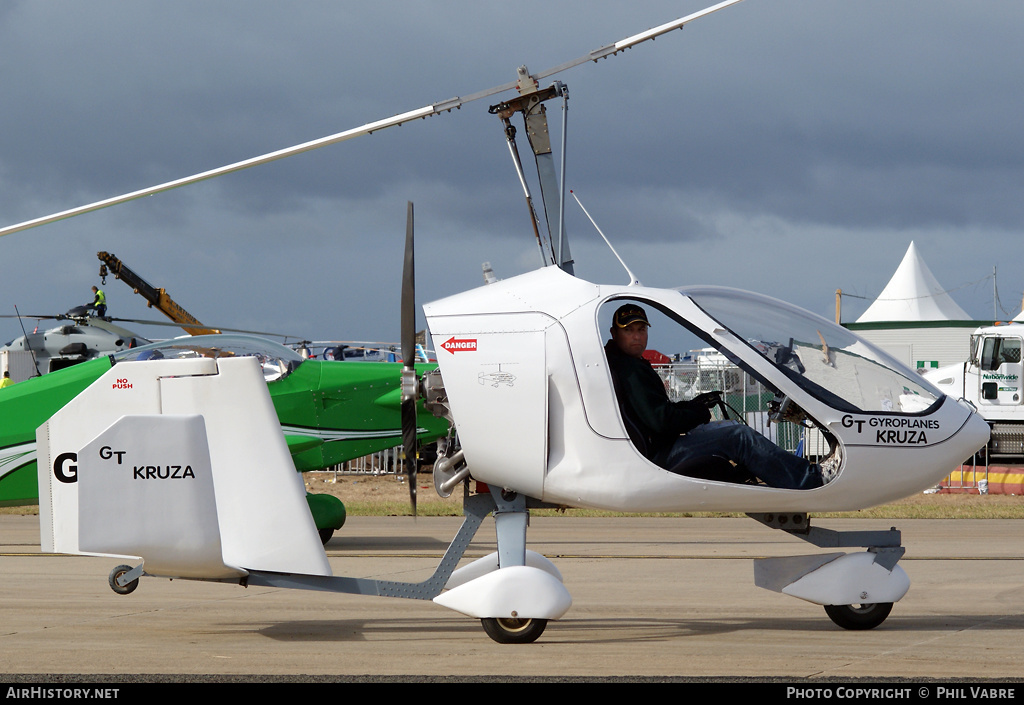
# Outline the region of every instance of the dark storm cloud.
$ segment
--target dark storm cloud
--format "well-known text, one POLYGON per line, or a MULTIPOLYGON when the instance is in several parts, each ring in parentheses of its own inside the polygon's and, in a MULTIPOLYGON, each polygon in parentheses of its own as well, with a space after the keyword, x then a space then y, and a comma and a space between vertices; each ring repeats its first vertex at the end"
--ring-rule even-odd
MULTIPOLYGON (((1016 44, 1024 23, 1024 5, 1008 0, 975 5, 950 1, 747 0, 663 38, 557 77, 570 85, 568 181, 622 252, 644 257, 645 283, 674 286, 683 275, 775 293, 819 311, 838 287, 878 293, 913 238, 939 279, 951 288, 986 277, 998 256, 1019 261, 1024 210, 1017 195, 1024 170, 1016 44), (966 240, 986 245, 966 254, 955 249, 966 240), (695 268, 705 258, 721 265, 695 268)), ((538 71, 705 6, 704 1, 627 3, 614 2, 355 2, 5 3, 0 10, 0 78, 4 137, 0 142, 0 210, 5 225, 234 162, 511 80, 518 64, 538 71)), ((307 328, 309 335, 394 336, 395 269, 406 199, 418 203, 423 301, 481 283, 480 262, 491 259, 505 278, 537 265, 538 257, 500 124, 482 100, 454 112, 1 240, 8 261, 35 263, 32 275, 5 271, 9 298, 75 302, 95 279, 95 250, 112 250, 201 316, 246 327, 307 328), (381 312, 370 320, 354 320, 336 303, 364 296, 381 312), (74 274, 40 285, 53 269, 74 274)), ((579 245, 579 271, 596 278, 620 274, 575 203, 569 202, 567 225, 579 245)), ((988 315, 992 296, 981 286, 965 289, 960 303, 975 315, 988 315)), ((115 306, 130 310, 132 296, 114 289, 115 306)), ((549 116, 560 141, 560 107, 551 103, 549 116)), ((1024 282, 1004 280, 1011 301, 1024 282)))

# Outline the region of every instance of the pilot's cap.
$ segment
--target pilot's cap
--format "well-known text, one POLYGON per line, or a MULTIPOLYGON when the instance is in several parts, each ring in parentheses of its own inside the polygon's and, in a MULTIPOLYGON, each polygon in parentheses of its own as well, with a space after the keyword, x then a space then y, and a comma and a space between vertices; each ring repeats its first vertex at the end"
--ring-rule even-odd
POLYGON ((635 304, 626 304, 617 309, 613 317, 613 325, 618 328, 625 328, 635 322, 640 321, 649 327, 650 325, 644 309, 635 304))

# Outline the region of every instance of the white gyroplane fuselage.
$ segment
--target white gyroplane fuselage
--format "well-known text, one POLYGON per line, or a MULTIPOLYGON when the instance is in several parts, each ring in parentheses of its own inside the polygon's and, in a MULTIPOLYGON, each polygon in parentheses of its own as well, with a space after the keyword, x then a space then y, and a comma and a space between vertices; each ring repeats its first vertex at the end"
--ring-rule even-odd
MULTIPOLYGON (((855 510, 890 501, 933 486, 986 441, 988 428, 971 409, 946 396, 905 366, 841 327, 798 308, 767 297, 719 287, 671 289, 593 285, 553 267, 541 269, 424 306, 431 334, 439 347, 439 365, 465 457, 473 478, 552 503, 627 511, 721 511, 762 512, 855 510), (837 477, 813 490, 783 490, 759 485, 712 481, 670 473, 644 457, 630 440, 616 398, 604 348, 612 312, 626 300, 635 302, 715 349, 774 394, 787 410, 840 449, 843 462, 837 477), (487 383, 500 371, 504 384, 487 383)), ((672 334, 656 323, 651 337, 672 334)))

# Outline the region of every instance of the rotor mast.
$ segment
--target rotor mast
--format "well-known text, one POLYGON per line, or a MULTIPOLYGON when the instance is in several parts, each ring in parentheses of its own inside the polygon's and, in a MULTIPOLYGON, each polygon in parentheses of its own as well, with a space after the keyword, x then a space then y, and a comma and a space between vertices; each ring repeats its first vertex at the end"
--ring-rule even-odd
POLYGON ((557 81, 545 89, 540 89, 536 78, 530 74, 526 66, 520 66, 517 71, 519 76, 516 86, 520 96, 489 107, 489 112, 498 115, 502 120, 512 156, 529 206, 533 229, 542 253, 545 265, 555 264, 568 273, 573 274, 573 263, 564 229, 564 214, 563 203, 565 162, 564 153, 565 123, 563 119, 562 181, 559 181, 552 152, 550 132, 544 102, 556 97, 561 97, 563 101, 563 117, 567 111, 568 90, 564 84, 557 81), (533 153, 538 175, 550 252, 546 253, 538 227, 538 218, 525 178, 515 143, 516 131, 510 120, 517 112, 522 114, 529 143, 533 153))

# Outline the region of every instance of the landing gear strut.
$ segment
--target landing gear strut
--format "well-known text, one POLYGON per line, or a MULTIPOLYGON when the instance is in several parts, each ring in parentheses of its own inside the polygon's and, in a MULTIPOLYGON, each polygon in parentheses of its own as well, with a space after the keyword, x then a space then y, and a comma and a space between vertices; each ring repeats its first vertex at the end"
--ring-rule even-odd
POLYGON ((526 550, 526 533, 528 518, 527 497, 491 488, 488 494, 467 495, 464 501, 464 522, 432 576, 419 584, 362 578, 273 573, 252 570, 240 581, 243 585, 293 588, 362 595, 428 600, 481 620, 484 631, 495 641, 504 644, 522 644, 534 642, 544 631, 549 620, 559 618, 571 606, 571 599, 564 587, 557 569, 544 557, 526 550), (457 570, 457 566, 487 514, 493 514, 497 533, 497 551, 457 570))

